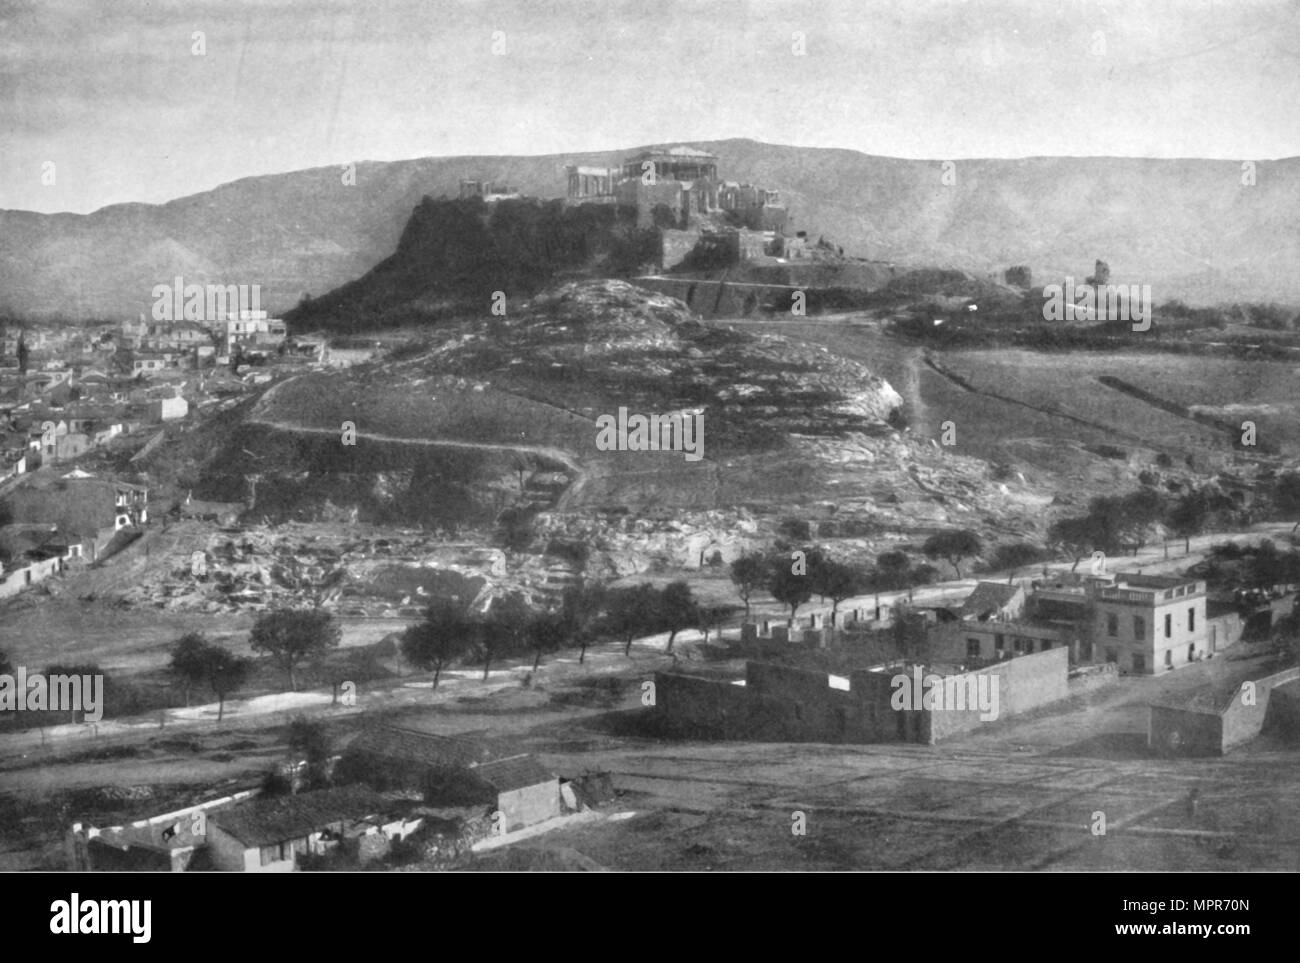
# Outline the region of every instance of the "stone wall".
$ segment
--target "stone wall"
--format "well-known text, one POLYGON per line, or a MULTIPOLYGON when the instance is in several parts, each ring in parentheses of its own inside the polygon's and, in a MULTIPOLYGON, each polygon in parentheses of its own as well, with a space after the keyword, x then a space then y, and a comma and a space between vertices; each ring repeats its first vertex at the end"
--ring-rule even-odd
POLYGON ((1160 705, 1151 705, 1148 730, 1148 747, 1159 754, 1184 756, 1220 755, 1258 736, 1268 716, 1273 690, 1293 683, 1300 678, 1300 667, 1293 667, 1257 680, 1253 680, 1253 691, 1248 695, 1246 685, 1232 695, 1227 704, 1217 709, 1160 705))
POLYGON ((780 306, 787 310, 791 304, 791 294, 797 288, 778 285, 732 283, 684 278, 664 278, 644 277, 633 280, 637 286, 682 300, 695 312, 705 318, 720 317, 741 317, 755 314, 766 306, 780 306))
POLYGON ((1151 706, 1148 729, 1148 747, 1155 752, 1165 755, 1196 756, 1219 755, 1223 750, 1222 734, 1222 720, 1219 714, 1211 710, 1186 709, 1167 706, 1151 706))
POLYGON ((661 254, 660 265, 661 269, 668 270, 684 261, 699 242, 701 235, 699 231, 665 229, 660 232, 661 236, 661 254))
POLYGON ((1253 706, 1245 697, 1243 692, 1237 692, 1222 713, 1222 751, 1226 752, 1235 747, 1256 738, 1262 729, 1268 709, 1272 689, 1300 678, 1300 667, 1294 667, 1254 681, 1254 691, 1253 706))
MULTIPOLYGON (((984 719, 980 709, 944 709, 932 711, 930 725, 931 742, 974 728, 981 724, 1025 712, 1036 707, 1066 698, 1069 694, 1068 679, 1068 651, 1063 647, 1037 653, 1021 655, 971 672, 945 678, 945 686, 962 686, 966 693, 979 693, 980 687, 979 676, 984 675, 997 680, 998 706, 996 719, 984 719)), ((986 687, 994 685, 990 680, 986 687)))
MULTIPOLYGON (((745 685, 669 673, 656 674, 656 712, 661 725, 671 734, 698 738, 865 743, 884 741, 913 741, 931 743, 969 729, 984 721, 977 700, 973 709, 894 709, 894 676, 912 669, 858 670, 849 675, 849 689, 831 688, 828 673, 784 665, 748 662, 745 685)), ((979 676, 998 679, 998 719, 1067 697, 1068 652, 1063 647, 1045 652, 1017 657, 972 672, 951 674, 947 686, 972 686, 962 692, 978 692, 979 676)))
POLYGON ((1023 713, 1039 706, 1063 699, 1069 695, 1068 680, 1068 652, 1063 647, 1047 651, 1017 657, 991 667, 988 671, 997 671, 1003 675, 1002 705, 1001 710, 1004 715, 1023 713))

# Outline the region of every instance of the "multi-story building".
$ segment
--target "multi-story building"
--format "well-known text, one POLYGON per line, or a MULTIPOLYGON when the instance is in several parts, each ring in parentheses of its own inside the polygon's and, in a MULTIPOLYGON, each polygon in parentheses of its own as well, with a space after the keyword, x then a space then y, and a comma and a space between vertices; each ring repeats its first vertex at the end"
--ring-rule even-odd
POLYGON ((1095 657, 1118 663, 1123 670, 1138 674, 1157 674, 1195 662, 1206 654, 1207 623, 1206 612, 1206 583, 1202 580, 1173 577, 1146 576, 1134 573, 1119 573, 1112 585, 1096 585, 1091 592, 1091 630, 1095 657))
POLYGON ((149 323, 145 332, 138 346, 151 351, 165 351, 192 350, 203 345, 210 345, 212 341, 210 332, 200 323, 188 321, 175 321, 177 322, 149 323))
POLYGON ((270 318, 265 310, 240 310, 237 314, 229 315, 215 323, 215 337, 226 354, 230 354, 237 345, 245 349, 277 347, 284 342, 287 336, 286 324, 282 319, 270 318))

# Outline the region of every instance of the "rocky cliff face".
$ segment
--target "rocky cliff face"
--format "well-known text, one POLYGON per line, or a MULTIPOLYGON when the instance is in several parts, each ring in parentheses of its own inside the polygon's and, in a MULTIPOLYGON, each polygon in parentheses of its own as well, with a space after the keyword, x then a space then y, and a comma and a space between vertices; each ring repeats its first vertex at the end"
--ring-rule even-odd
POLYGON ((358 330, 407 323, 428 324, 490 304, 497 291, 517 301, 540 291, 557 276, 627 273, 656 258, 655 233, 637 230, 633 216, 610 206, 567 206, 560 200, 511 199, 489 204, 477 198, 465 200, 436 200, 426 196, 413 212, 392 255, 361 276, 288 312, 285 319, 296 328, 326 327, 358 330))
MULTIPOLYGON (((698 322, 681 302, 614 280, 564 284, 497 315, 466 321, 432 339, 423 349, 343 372, 318 372, 284 382, 252 408, 247 435, 234 435, 210 471, 242 471, 239 460, 254 452, 262 466, 273 462, 293 492, 291 517, 322 518, 324 512, 353 512, 361 523, 426 524, 504 547, 508 577, 484 576, 513 590, 555 594, 581 573, 602 579, 715 564, 783 537, 835 539, 846 554, 873 554, 945 526, 970 527, 998 537, 1033 531, 1042 500, 1025 482, 992 483, 986 464, 914 441, 891 421, 903 401, 893 387, 862 364, 840 358, 823 348, 698 322), (699 413, 704 431, 702 458, 688 461, 682 452, 611 450, 599 444, 599 420, 623 408, 632 413, 699 413), (342 419, 357 424, 358 446, 344 449, 337 444, 342 419)), ((278 486, 268 477, 258 493, 278 486)))

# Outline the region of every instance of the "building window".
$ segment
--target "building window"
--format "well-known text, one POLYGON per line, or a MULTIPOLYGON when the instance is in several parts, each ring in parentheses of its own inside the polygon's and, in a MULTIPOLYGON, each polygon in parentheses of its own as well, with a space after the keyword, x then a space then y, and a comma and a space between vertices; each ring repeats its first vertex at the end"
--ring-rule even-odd
POLYGON ((1132 668, 1134 672, 1145 672, 1145 660, 1144 656, 1136 654, 1132 656, 1132 668))
POLYGON ((1188 628, 1190 632, 1195 632, 1195 608, 1188 608, 1188 628))
POLYGON ((1145 636, 1145 618, 1136 615, 1133 619, 1133 631, 1135 639, 1139 640, 1144 640, 1145 636))
POLYGON ((1164 633, 1166 638, 1170 638, 1172 635, 1172 614, 1165 614, 1164 633))
POLYGON ((1106 661, 1109 663, 1118 663, 1118 649, 1109 646, 1106 650, 1106 661))
POLYGON ((1167 668, 1172 667, 1173 664, 1172 659, 1172 649, 1165 649, 1165 657, 1164 661, 1167 668))
POLYGON ((1195 644, 1193 643, 1188 646, 1187 660, 1189 663, 1195 661, 1195 644))
POLYGON ((967 638, 966 647, 966 654, 968 659, 978 659, 980 656, 980 640, 977 638, 967 638))
POLYGON ((1107 634, 1111 637, 1118 637, 1118 616, 1114 614, 1107 614, 1107 634))

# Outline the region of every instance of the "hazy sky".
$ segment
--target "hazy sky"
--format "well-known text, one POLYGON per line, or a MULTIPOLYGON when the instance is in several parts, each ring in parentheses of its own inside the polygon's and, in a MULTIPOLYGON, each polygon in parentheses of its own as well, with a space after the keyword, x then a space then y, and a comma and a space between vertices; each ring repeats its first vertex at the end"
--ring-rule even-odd
POLYGON ((930 159, 1043 155, 1108 155, 1266 159, 1300 154, 1300 0, 1121 2, 850 0, 680 2, 676 0, 464 0, 209 0, 202 2, 114 0, 0 0, 0 208, 84 212, 122 201, 160 202, 245 176, 367 159, 386 160, 441 154, 541 154, 732 137, 930 159))

